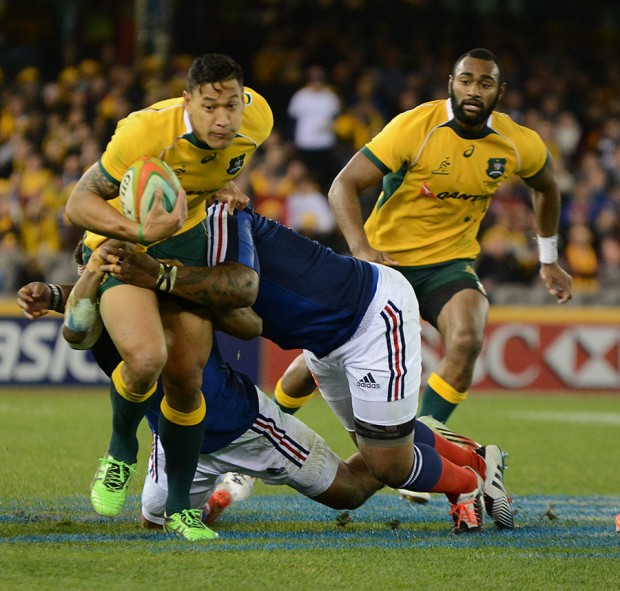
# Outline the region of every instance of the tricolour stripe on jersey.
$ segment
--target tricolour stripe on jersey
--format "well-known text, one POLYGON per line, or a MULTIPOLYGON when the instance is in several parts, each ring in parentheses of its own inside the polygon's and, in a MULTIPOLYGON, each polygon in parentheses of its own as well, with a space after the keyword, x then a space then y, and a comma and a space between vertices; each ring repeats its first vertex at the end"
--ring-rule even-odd
POLYGON ((405 361, 405 341, 403 329, 403 322, 402 311, 396 307, 394 303, 388 300, 388 302, 381 313, 386 325, 386 343, 388 351, 388 361, 390 372, 390 379, 388 388, 387 401, 401 400, 405 394, 405 376, 407 372, 405 361))
POLYGON ((259 414, 254 423, 250 428, 257 433, 261 434, 269 440, 277 451, 297 466, 301 467, 309 455, 309 451, 300 444, 289 437, 285 431, 277 426, 272 418, 259 414))
POLYGON ((227 219, 228 213, 226 204, 221 203, 217 203, 208 208, 208 220, 209 236, 207 252, 207 261, 209 266, 214 266, 224 261, 228 242, 228 230, 227 219))

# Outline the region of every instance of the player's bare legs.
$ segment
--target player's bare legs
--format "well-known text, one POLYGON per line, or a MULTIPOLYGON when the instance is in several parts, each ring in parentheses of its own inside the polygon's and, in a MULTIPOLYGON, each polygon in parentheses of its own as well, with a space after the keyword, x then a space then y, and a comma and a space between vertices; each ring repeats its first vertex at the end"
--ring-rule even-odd
POLYGON ((481 350, 485 325, 487 320, 489 305, 487 298, 476 290, 469 289, 456 293, 444 307, 438 317, 438 323, 446 351, 445 355, 439 365, 437 373, 455 389, 460 392, 465 392, 471 384, 473 376, 474 364, 481 350))
POLYGON ((113 431, 109 452, 117 459, 130 463, 135 463, 137 455, 138 445, 136 434, 137 427, 147 408, 142 407, 154 390, 155 384, 166 362, 167 356, 164 330, 159 318, 159 307, 156 294, 152 291, 128 285, 117 285, 105 291, 101 296, 100 311, 103 321, 123 360, 113 375, 112 393, 113 417, 113 431), (115 412, 120 406, 124 407, 122 412, 115 412))
POLYGON ((98 513, 112 518, 123 506, 127 488, 135 466, 138 451, 137 428, 148 408, 150 396, 154 393, 157 379, 162 375, 166 396, 161 406, 160 436, 168 459, 170 488, 166 508, 169 516, 190 508, 189 491, 196 466, 204 432, 205 406, 201 390, 203 368, 211 348, 212 328, 205 311, 199 313, 187 312, 171 301, 160 304, 154 292, 127 285, 117 285, 104 292, 101 301, 101 315, 123 359, 112 375, 111 392, 113 415, 113 427, 108 458, 104 458, 93 483, 90 500, 98 513))
MULTIPOLYGON (((419 458, 415 458, 415 448, 413 444, 413 436, 408 436, 401 445, 392 446, 378 445, 369 439, 358 437, 358 443, 360 451, 371 472, 383 483, 394 488, 405 488, 401 486, 411 477, 414 460, 419 463, 419 458)), ((466 466, 472 467, 484 477, 484 462, 472 451, 461 450, 449 459, 437 451, 433 456, 438 455, 446 465, 444 471, 450 471, 450 477, 442 477, 426 492, 443 492, 449 496, 472 490, 476 487, 476 480, 470 471, 465 472, 461 469, 466 466)), ((428 460, 426 453, 428 450, 422 447, 435 449, 434 444, 424 443, 416 443, 418 450, 422 449, 424 457, 428 460)), ((429 488, 425 483, 418 486, 410 486, 414 489, 424 490, 429 488)), ((449 457, 451 451, 445 448, 441 451, 449 457)), ((449 447, 455 445, 448 442, 449 447)))
POLYGON ((473 289, 465 289, 455 294, 444 306, 438 317, 438 327, 444 344, 445 354, 434 373, 429 377, 429 382, 423 394, 418 416, 431 416, 444 423, 457 405, 467 397, 467 391, 472 382, 475 363, 481 350, 489 306, 487 298, 480 292, 473 289))
POLYGON ((110 392, 112 411, 112 433, 107 453, 100 461, 100 465, 91 485, 91 503, 98 514, 108 517, 117 516, 124 504, 128 487, 136 465, 138 448, 137 429, 148 408, 150 396, 155 392, 156 382, 166 362, 167 354, 163 327, 159 319, 158 303, 155 292, 128 285, 116 285, 103 292, 100 303, 100 315, 123 360, 112 373, 110 392))
POLYGON ((204 436, 205 404, 201 390, 204 368, 211 350, 213 334, 211 323, 206 309, 187 311, 170 299, 160 302, 160 313, 165 330, 168 348, 168 361, 162 373, 165 397, 162 402, 159 426, 159 434, 165 452, 169 487, 165 513, 169 516, 190 508, 190 490, 204 436))
POLYGON ((344 462, 341 461, 334 481, 325 492, 312 498, 316 501, 335 509, 355 509, 362 505, 367 499, 384 486, 370 471, 360 453, 357 452, 344 462))
POLYGON ((486 465, 484 459, 471 449, 466 450, 434 434, 424 425, 416 421, 415 444, 413 434, 404 437, 399 441, 374 440, 357 436, 360 451, 371 472, 381 481, 390 487, 418 492, 437 492, 446 494, 452 508, 451 513, 455 524, 453 528, 454 533, 477 531, 483 527, 484 519, 484 504, 486 465))

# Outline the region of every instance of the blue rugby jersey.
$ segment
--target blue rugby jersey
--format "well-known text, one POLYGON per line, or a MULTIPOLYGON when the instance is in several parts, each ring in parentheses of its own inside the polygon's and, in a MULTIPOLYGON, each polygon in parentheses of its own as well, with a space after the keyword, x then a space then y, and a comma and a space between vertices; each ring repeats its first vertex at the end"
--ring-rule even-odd
POLYGON ((263 319, 263 336, 284 349, 307 349, 319 357, 323 357, 346 342, 358 327, 375 293, 378 278, 377 269, 367 262, 337 254, 332 250, 294 231, 247 208, 231 216, 222 204, 216 204, 207 210, 209 229, 224 227, 227 233, 215 232, 209 235, 210 252, 218 252, 220 257, 227 257, 226 252, 236 253, 240 262, 259 270, 260 276, 258 295, 252 308, 263 319), (252 261, 249 244, 250 237, 253 241, 260 268, 244 261, 252 261))
MULTIPOLYGON (((212 350, 203 372, 203 384, 202 391, 205 398, 207 408, 204 438, 201 453, 210 453, 218 450, 232 442, 251 427, 258 415, 258 396, 252 380, 246 375, 232 369, 224 359, 214 337, 212 350)), ((161 401, 163 397, 163 390, 160 380, 153 398, 153 403, 146 416, 152 431, 157 433, 161 401)))
MULTIPOLYGON (((285 349, 305 348, 320 356, 324 356, 348 340, 356 330, 375 292, 377 280, 377 269, 366 262, 336 254, 332 250, 248 209, 229 216, 224 206, 217 204, 208 210, 209 240, 208 259, 211 265, 227 261, 236 261, 261 272, 258 297, 253 308, 263 319, 263 335, 285 349)), ((212 351, 203 373, 203 387, 207 408, 205 431, 202 453, 210 453, 230 443, 251 427, 258 415, 258 400, 255 387, 248 376, 231 368, 223 358, 215 338, 212 351)), ((99 365, 109 376, 120 360, 118 353, 105 331, 93 349, 99 365)), ((164 391, 159 382, 147 419, 152 430, 157 431, 160 404, 164 391)))
POLYGON ((207 209, 207 217, 206 221, 209 238, 207 244, 207 266, 213 266, 226 261, 240 263, 255 270, 260 273, 259 263, 252 235, 252 217, 245 211, 236 211, 234 215, 229 215, 227 205, 219 203, 215 203, 207 209))
MULTIPOLYGON (((258 395, 251 379, 243 373, 233 370, 223 358, 214 334, 212 350, 203 372, 203 383, 202 390, 207 406, 205 429, 205 436, 201 453, 209 453, 215 451, 232 442, 251 427, 258 415, 258 395)), ((120 356, 104 327, 102 334, 93 348, 94 358, 109 378, 121 359, 120 356)), ((149 410, 146 416, 151 430, 157 433, 161 401, 163 397, 163 389, 160 378, 149 410)))

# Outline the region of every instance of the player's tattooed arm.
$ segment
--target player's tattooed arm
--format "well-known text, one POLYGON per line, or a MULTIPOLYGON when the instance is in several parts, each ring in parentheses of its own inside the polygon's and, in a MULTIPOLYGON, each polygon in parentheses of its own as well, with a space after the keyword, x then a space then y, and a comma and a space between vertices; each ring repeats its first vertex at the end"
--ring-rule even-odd
POLYGON ((118 186, 106 176, 99 163, 94 163, 84 174, 78 182, 69 197, 66 207, 66 215, 70 222, 79 227, 112 238, 134 241, 138 241, 138 224, 124 216, 106 202, 118 195, 118 186))
POLYGON ((119 186, 111 181, 104 173, 100 165, 97 163, 90 167, 79 180, 74 190, 78 192, 84 192, 93 193, 106 200, 110 200, 118 196, 119 186))
POLYGON ((236 262, 225 262, 213 267, 179 267, 172 293, 189 300, 210 307, 220 308, 224 307, 235 308, 245 308, 250 306, 254 303, 258 290, 259 277, 257 272, 246 266, 236 262))
POLYGON ((259 277, 256 271, 242 264, 232 261, 219 264, 213 267, 185 267, 173 261, 158 261, 146 253, 137 251, 128 245, 118 247, 118 243, 109 243, 101 246, 101 256, 109 262, 101 267, 103 271, 124 282, 149 289, 163 289, 177 296, 213 309, 232 308, 245 308, 254 304, 258 291, 259 277), (174 277, 169 273, 170 281, 166 282, 161 281, 167 263, 172 263, 175 268, 174 277))

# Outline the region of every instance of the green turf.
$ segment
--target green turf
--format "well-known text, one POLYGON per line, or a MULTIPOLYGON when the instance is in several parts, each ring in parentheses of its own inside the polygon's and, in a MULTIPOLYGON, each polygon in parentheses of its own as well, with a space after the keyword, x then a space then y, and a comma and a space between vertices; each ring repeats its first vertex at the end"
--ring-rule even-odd
MULTIPOLYGON (((0 588, 4 591, 38 589, 133 589, 304 590, 519 590, 608 590, 620 588, 620 537, 615 534, 613 519, 620 510, 620 436, 620 396, 473 395, 454 415, 449 426, 484 443, 497 442, 510 452, 506 481, 517 507, 519 528, 513 532, 498 532, 491 526, 478 536, 451 536, 445 500, 434 497, 429 506, 412 508, 391 491, 387 491, 343 520, 343 514, 319 506, 282 487, 257 486, 254 499, 230 509, 217 524, 222 539, 207 545, 193 545, 138 528, 135 521, 149 442, 148 429, 141 429, 141 474, 131 483, 129 504, 119 519, 108 521, 93 515, 88 502, 88 486, 109 438, 110 416, 107 395, 104 391, 6 389, 0 395, 0 588)), ((321 432, 338 453, 346 457, 354 448, 322 401, 316 397, 297 415, 321 432)))

